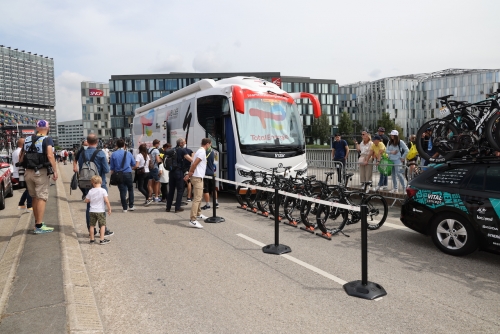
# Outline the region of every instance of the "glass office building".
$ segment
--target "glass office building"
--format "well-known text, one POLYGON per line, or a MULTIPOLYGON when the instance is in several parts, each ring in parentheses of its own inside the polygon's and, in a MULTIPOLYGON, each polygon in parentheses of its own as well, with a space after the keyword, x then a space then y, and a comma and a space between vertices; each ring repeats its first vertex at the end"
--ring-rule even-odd
MULTIPOLYGON (((132 135, 129 125, 133 123, 134 110, 141 106, 151 102, 198 81, 202 79, 212 79, 217 80, 237 76, 253 76, 275 83, 287 92, 307 92, 316 94, 320 100, 323 112, 327 114, 331 126, 338 121, 338 86, 335 80, 312 79, 307 77, 281 76, 280 72, 250 72, 248 73, 181 73, 138 75, 112 75, 109 84, 109 95, 111 119, 110 130, 113 138, 128 138, 132 135)), ((310 135, 313 117, 312 106, 308 99, 301 99, 296 101, 303 120, 305 134, 308 142, 312 142, 310 135)))
MULTIPOLYGON (((56 125, 55 94, 54 67, 54 60, 46 56, 35 54, 22 50, 14 49, 0 45, 0 107, 6 108, 32 116, 38 119, 46 119, 52 124, 56 125)), ((54 132, 53 137, 57 139, 54 132)))
POLYGON ((83 124, 82 120, 72 120, 74 121, 57 122, 59 146, 62 148, 67 149, 79 148, 83 137, 83 124))
POLYGON ((454 100, 465 101, 472 103, 480 101, 499 88, 500 80, 500 69, 487 70, 465 69, 449 69, 431 73, 415 74, 381 79, 371 82, 362 82, 349 85, 341 86, 339 95, 341 111, 349 112, 352 119, 357 119, 364 127, 373 132, 377 127, 377 123, 383 112, 389 113, 391 119, 403 128, 405 138, 410 134, 415 134, 422 124, 436 117, 441 106, 436 98, 452 94, 454 100))

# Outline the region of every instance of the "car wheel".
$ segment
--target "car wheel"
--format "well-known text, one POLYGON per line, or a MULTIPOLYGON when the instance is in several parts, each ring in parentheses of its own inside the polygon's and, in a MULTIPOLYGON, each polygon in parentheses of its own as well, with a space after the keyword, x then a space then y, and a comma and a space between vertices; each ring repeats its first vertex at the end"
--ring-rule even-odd
POLYGON ((11 183, 9 191, 6 193, 5 197, 13 197, 14 193, 13 185, 11 183))
POLYGON ((461 256, 469 254, 473 252, 477 249, 477 245, 476 236, 470 223, 464 218, 456 214, 450 213, 440 215, 434 220, 431 229, 432 240, 439 249, 445 253, 456 256, 461 256))
POLYGON ((5 208, 5 201, 4 190, 3 185, 0 185, 0 210, 6 209, 5 208))

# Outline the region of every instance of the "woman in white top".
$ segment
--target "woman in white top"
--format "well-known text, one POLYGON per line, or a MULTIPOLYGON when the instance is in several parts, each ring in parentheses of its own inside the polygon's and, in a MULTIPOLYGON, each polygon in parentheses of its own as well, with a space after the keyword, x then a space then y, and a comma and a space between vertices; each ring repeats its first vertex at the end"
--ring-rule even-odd
POLYGON ((371 161, 367 161, 370 157, 370 148, 373 143, 371 140, 370 134, 363 130, 362 134, 362 140, 360 143, 356 143, 356 148, 360 155, 358 160, 359 164, 360 182, 372 181, 372 177, 373 167, 371 164, 364 164, 371 161))
POLYGON ((147 144, 141 144, 139 147, 139 152, 136 157, 136 164, 135 168, 136 174, 136 180, 138 189, 145 197, 146 202, 149 198, 148 184, 149 174, 149 159, 150 159, 146 145, 147 144))

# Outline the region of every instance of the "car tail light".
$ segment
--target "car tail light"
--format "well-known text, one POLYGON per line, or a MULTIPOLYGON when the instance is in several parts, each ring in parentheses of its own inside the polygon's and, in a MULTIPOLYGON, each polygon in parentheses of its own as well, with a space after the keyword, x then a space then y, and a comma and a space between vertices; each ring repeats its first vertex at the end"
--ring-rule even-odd
POLYGON ((407 189, 406 187, 406 191, 408 198, 413 198, 411 197, 415 196, 418 191, 417 189, 412 188, 408 187, 407 189))

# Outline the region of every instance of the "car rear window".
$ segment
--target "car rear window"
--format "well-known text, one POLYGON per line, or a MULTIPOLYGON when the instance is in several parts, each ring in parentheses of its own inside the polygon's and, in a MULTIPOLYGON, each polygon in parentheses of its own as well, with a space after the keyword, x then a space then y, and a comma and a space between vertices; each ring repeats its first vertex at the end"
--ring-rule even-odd
POLYGON ((458 187, 463 183, 465 178, 468 174, 472 168, 472 166, 460 166, 462 167, 448 169, 443 171, 440 171, 428 178, 427 181, 429 183, 439 185, 445 185, 451 187, 458 187))

